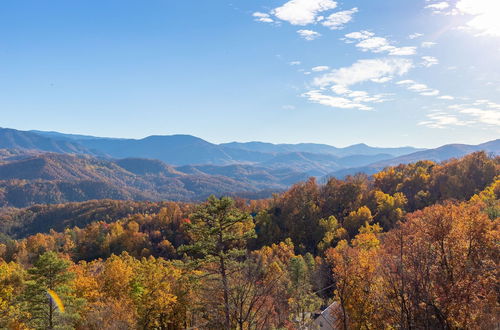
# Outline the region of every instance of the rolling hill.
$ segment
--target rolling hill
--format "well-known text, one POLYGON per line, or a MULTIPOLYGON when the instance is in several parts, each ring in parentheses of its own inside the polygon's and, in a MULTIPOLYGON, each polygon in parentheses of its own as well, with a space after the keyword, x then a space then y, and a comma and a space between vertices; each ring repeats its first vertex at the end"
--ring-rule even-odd
POLYGON ((47 153, 0 163, 0 206, 22 207, 37 204, 75 202, 95 199, 140 200, 160 200, 193 201, 205 199, 211 194, 222 195, 231 195, 244 194, 248 196, 261 196, 263 190, 266 197, 272 192, 284 190, 290 185, 307 177, 306 173, 298 173, 282 170, 270 171, 266 169, 240 165, 220 166, 190 166, 175 168, 157 160, 137 159, 105 160, 86 155, 74 155, 47 153))

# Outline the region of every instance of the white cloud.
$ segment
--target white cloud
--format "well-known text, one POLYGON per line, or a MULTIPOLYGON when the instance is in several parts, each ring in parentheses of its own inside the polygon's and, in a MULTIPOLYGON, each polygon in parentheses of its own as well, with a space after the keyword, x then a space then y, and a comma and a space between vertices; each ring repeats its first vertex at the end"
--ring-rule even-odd
POLYGON ((316 66, 311 69, 311 71, 316 72, 320 72, 329 70, 329 67, 327 66, 316 66))
POLYGON ((432 89, 428 91, 424 91, 420 93, 420 95, 425 96, 436 96, 440 94, 439 90, 433 89, 432 89))
POLYGON ((354 13, 358 12, 358 8, 353 8, 349 10, 341 11, 337 12, 330 15, 321 23, 322 25, 331 29, 334 30, 342 29, 346 23, 350 22, 354 13))
POLYGON ((422 56, 421 59, 423 60, 422 65, 426 67, 430 67, 434 65, 437 65, 439 62, 437 58, 430 56, 422 56))
POLYGON ((316 22, 319 14, 324 11, 336 8, 337 6, 337 2, 330 0, 290 0, 282 6, 274 9, 270 12, 279 19, 288 22, 293 25, 308 25, 316 22))
POLYGON ((380 78, 375 78, 370 80, 373 82, 380 83, 384 83, 389 81, 392 80, 392 77, 382 77, 380 78))
POLYGON ((256 21, 267 23, 273 23, 274 21, 270 16, 269 14, 260 12, 255 12, 252 14, 256 21))
POLYGON ((443 96, 439 96, 438 98, 444 100, 452 100, 456 99, 452 96, 448 95, 441 95, 443 96))
POLYGON ((421 45, 422 48, 430 48, 434 46, 435 45, 437 44, 434 42, 422 42, 421 45))
POLYGON ((355 46, 360 48, 364 51, 370 50, 376 53, 387 51, 390 47, 388 42, 386 38, 378 37, 371 37, 363 40, 359 42, 359 43, 355 46))
POLYGON ((500 20, 498 19, 500 16, 500 2, 496 0, 456 0, 455 6, 451 6, 449 2, 442 1, 428 5, 424 8, 432 9, 434 13, 438 13, 446 15, 465 15, 469 16, 467 22, 460 29, 473 31, 479 36, 484 35, 498 37, 500 37, 500 20))
POLYGON ((448 2, 443 1, 441 2, 435 3, 425 6, 425 8, 431 9, 437 11, 441 11, 448 8, 450 6, 448 2))
POLYGON ((319 90, 314 90, 304 93, 302 96, 307 98, 309 101, 327 106, 336 108, 351 109, 368 110, 372 110, 372 107, 370 107, 347 98, 328 95, 324 94, 324 92, 319 90))
POLYGON ((460 13, 473 16, 466 24, 465 26, 478 32, 479 35, 487 35, 499 37, 500 35, 500 2, 497 0, 459 0, 456 5, 456 8, 460 13))
POLYGON ((424 35, 421 33, 415 33, 411 34, 407 37, 410 39, 414 39, 422 37, 424 35))
MULTIPOLYGON (((331 71, 313 79, 312 85, 317 88, 301 95, 306 97, 312 102, 332 107, 349 109, 370 110, 373 108, 370 104, 381 103, 389 100, 388 97, 393 94, 371 94, 365 91, 356 90, 356 91, 351 90, 349 86, 368 81, 382 83, 391 80, 393 76, 405 74, 412 66, 411 60, 396 58, 387 58, 383 59, 373 59, 359 60, 350 66, 337 69, 331 71)), ((325 68, 321 67, 322 72, 325 68)))
POLYGON ((419 122, 418 125, 425 126, 432 128, 437 128, 442 129, 451 126, 465 126, 467 123, 464 121, 460 120, 457 116, 449 114, 442 112, 438 112, 434 113, 427 114, 428 120, 419 122))
POLYGON ((500 104, 495 103, 485 99, 479 99, 481 100, 477 100, 472 104, 475 105, 481 105, 485 106, 489 108, 496 109, 500 110, 500 104))
POLYGON ((477 100, 471 104, 455 104, 448 106, 448 110, 442 111, 435 111, 426 115, 428 120, 420 122, 419 125, 422 125, 433 128, 444 128, 454 126, 468 126, 491 127, 500 127, 500 104, 486 100, 477 100))
POLYGON ((297 66, 301 64, 301 62, 299 61, 292 61, 288 63, 290 66, 297 66))
POLYGON ((469 115, 473 117, 477 121, 480 123, 495 126, 500 126, 500 111, 491 109, 485 110, 486 109, 472 108, 468 108, 460 110, 460 113, 469 115))
POLYGON ((401 80, 403 81, 399 81, 395 84, 400 85, 411 84, 416 83, 412 80, 401 80))
POLYGON ((413 66, 412 61, 407 59, 393 58, 387 58, 383 59, 369 59, 359 60, 350 66, 334 70, 331 72, 323 75, 314 79, 313 84, 320 87, 326 87, 330 85, 338 85, 349 86, 358 83, 375 79, 379 79, 385 77, 400 76, 408 72, 413 66))
POLYGON ((431 88, 429 88, 426 84, 418 83, 412 80, 403 80, 396 83, 398 85, 405 85, 407 90, 418 93, 423 96, 436 96, 440 94, 439 90, 431 88))
POLYGON ((407 89, 413 91, 420 92, 428 90, 428 86, 424 84, 415 83, 408 86, 407 89))
POLYGON ((416 47, 393 47, 389 52, 390 55, 403 56, 407 56, 416 54, 416 47))
POLYGON ((351 90, 345 86, 341 85, 333 85, 331 88, 331 90, 335 93, 340 95, 345 94, 347 94, 351 92, 351 90))
POLYGON ((297 32, 300 36, 306 40, 311 41, 316 39, 320 37, 321 35, 321 34, 315 31, 311 30, 301 29, 302 30, 298 30, 297 32))
POLYGON ((360 31, 358 32, 353 32, 345 35, 346 38, 351 39, 357 40, 359 42, 355 46, 364 51, 370 51, 376 53, 386 52, 390 55, 399 56, 403 56, 414 55, 416 52, 416 47, 398 47, 391 45, 387 38, 374 36, 374 34, 370 32, 366 31, 360 31))
POLYGON ((374 33, 365 30, 361 30, 363 31, 353 32, 349 33, 344 36, 351 39, 366 39, 371 37, 374 36, 374 33))

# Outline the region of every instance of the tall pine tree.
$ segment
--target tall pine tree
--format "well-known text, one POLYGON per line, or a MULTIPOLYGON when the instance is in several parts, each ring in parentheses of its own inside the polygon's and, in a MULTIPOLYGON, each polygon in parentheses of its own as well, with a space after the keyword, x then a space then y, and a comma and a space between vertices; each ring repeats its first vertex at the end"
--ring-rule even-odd
POLYGON ((198 258, 202 265, 216 265, 215 267, 211 267, 222 283, 224 319, 223 326, 227 329, 231 329, 228 274, 229 267, 240 257, 246 254, 246 244, 249 239, 255 237, 254 225, 252 217, 249 214, 242 212, 235 207, 234 202, 231 198, 225 197, 219 199, 214 196, 210 196, 205 204, 201 206, 191 215, 188 227, 188 232, 192 240, 192 244, 183 246, 180 251, 188 252, 193 256, 198 258))
POLYGON ((73 295, 72 282, 75 275, 68 270, 70 265, 70 261, 60 258, 55 252, 47 252, 40 256, 32 268, 28 269, 29 279, 26 283, 26 289, 23 298, 26 311, 30 314, 29 321, 30 326, 36 329, 72 329, 79 316, 75 311, 82 303, 82 299, 78 299, 73 295), (57 307, 57 305, 49 295, 49 290, 53 291, 60 299, 64 307, 64 312, 57 307))

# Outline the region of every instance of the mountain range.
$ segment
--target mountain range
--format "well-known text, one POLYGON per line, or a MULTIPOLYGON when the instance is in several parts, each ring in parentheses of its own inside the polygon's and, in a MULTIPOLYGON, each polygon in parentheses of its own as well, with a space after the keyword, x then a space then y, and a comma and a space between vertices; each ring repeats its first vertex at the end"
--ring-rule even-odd
POLYGON ((359 144, 343 148, 337 148, 329 145, 308 143, 298 144, 275 144, 258 142, 214 144, 197 137, 186 135, 152 136, 141 139, 129 139, 107 138, 39 131, 22 131, 11 129, 0 129, 0 148, 10 150, 22 150, 26 152, 51 152, 69 154, 82 154, 107 159, 140 158, 160 160, 170 165, 176 166, 193 165, 252 165, 271 169, 288 168, 305 173, 310 176, 323 176, 335 171, 347 168, 364 166, 379 161, 389 159, 421 150, 416 148, 409 147, 395 148, 376 148, 363 144, 359 144))
POLYGON ((340 148, 323 144, 302 143, 298 144, 275 144, 259 142, 213 144, 200 138, 188 135, 152 136, 141 139, 122 139, 39 131, 22 131, 0 127, 0 206, 11 206, 20 207, 37 203, 57 203, 107 198, 130 200, 200 200, 211 194, 225 194, 245 196, 255 198, 268 196, 273 192, 281 191, 293 184, 312 176, 322 179, 332 176, 342 177, 360 172, 372 174, 386 167, 425 159, 438 162, 463 156, 474 151, 483 150, 494 155, 500 155, 500 139, 477 145, 452 144, 427 150, 410 147, 392 148, 379 148, 361 144, 340 148))

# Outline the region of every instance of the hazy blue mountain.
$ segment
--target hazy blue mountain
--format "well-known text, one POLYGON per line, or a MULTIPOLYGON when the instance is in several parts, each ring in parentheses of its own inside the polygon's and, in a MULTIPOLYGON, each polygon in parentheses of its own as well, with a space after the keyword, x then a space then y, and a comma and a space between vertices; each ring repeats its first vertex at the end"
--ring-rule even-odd
POLYGON ((189 135, 151 136, 141 139, 122 139, 93 137, 84 135, 76 135, 51 132, 33 131, 44 137, 80 145, 88 153, 105 155, 111 158, 140 158, 157 159, 172 165, 200 165, 207 164, 216 165, 251 164, 263 167, 277 168, 281 167, 288 168, 313 175, 322 175, 345 167, 362 166, 378 160, 386 159, 412 152, 419 149, 409 147, 399 148, 376 148, 361 144, 343 148, 338 148, 323 144, 304 143, 298 144, 275 144, 259 142, 214 144, 199 138, 189 135))
POLYGON ((82 140, 95 139, 98 137, 87 135, 75 134, 59 133, 61 132, 49 131, 31 130, 27 132, 31 132, 34 133, 48 137, 54 138, 58 140, 68 140, 73 141, 82 140))
POLYGON ((341 157, 356 155, 368 155, 387 154, 394 157, 422 150, 417 148, 410 147, 388 148, 384 148, 372 147, 365 144, 358 144, 342 148, 338 148, 330 145, 309 143, 289 144, 277 144, 258 142, 248 142, 244 143, 234 142, 222 144, 220 145, 223 146, 244 150, 271 153, 279 153, 302 152, 325 154, 329 154, 341 157))
POLYGON ((367 164, 371 164, 371 163, 394 158, 393 155, 381 153, 383 154, 365 155, 352 155, 339 158, 337 162, 343 167, 347 168, 354 167, 367 164))
POLYGON ((68 153, 73 154, 77 153, 90 154, 91 152, 85 147, 78 143, 72 142, 65 140, 59 140, 31 132, 5 128, 0 128, 0 149, 25 150, 34 150, 46 152, 68 153))
POLYGON ((321 144, 306 143, 296 144, 276 144, 261 142, 255 142, 248 142, 244 143, 236 142, 226 143, 220 144, 221 146, 244 150, 261 152, 268 153, 279 153, 302 152, 321 153, 337 155, 338 148, 329 145, 321 144))
POLYGON ((422 160, 429 160, 437 162, 441 162, 453 158, 459 158, 471 153, 478 151, 484 151, 492 154, 496 156, 500 155, 500 139, 495 140, 477 145, 457 144, 451 144, 442 146, 434 149, 430 149, 376 162, 369 164, 365 166, 348 168, 341 169, 329 174, 329 176, 333 176, 341 178, 350 175, 361 172, 371 175, 379 171, 388 166, 395 166, 401 164, 406 164, 422 160))
MULTIPOLYGON (((340 148, 323 144, 306 143, 294 144, 277 144, 258 142, 214 144, 197 137, 189 135, 150 136, 142 139, 129 139, 103 138, 84 135, 65 134, 56 132, 30 131, 28 132, 9 129, 0 129, 0 155, 0 159, 20 159, 24 154, 31 156, 37 152, 54 152, 64 154, 85 154, 108 159, 137 175, 159 175, 166 177, 179 175, 175 166, 197 165, 192 170, 201 171, 203 175, 225 175, 221 172, 217 173, 213 171, 227 171, 234 178, 245 171, 250 171, 259 177, 264 168, 265 175, 274 176, 271 172, 284 170, 301 175, 318 176, 333 175, 342 176, 360 171, 371 174, 387 166, 427 159, 437 161, 458 157, 477 150, 485 150, 489 152, 498 152, 498 139, 478 146, 455 144, 427 150, 418 149, 411 147, 389 148, 379 148, 361 144, 340 148), (216 166, 211 168, 204 165, 216 166), (121 161, 115 159, 127 159, 121 161)), ((280 178, 271 177, 268 182, 283 184, 280 178)))
POLYGON ((424 150, 425 149, 421 149, 412 147, 404 147, 386 148, 372 147, 362 143, 363 144, 358 144, 346 147, 340 149, 338 155, 340 156, 363 155, 369 155, 388 154, 394 157, 411 153, 424 150))
POLYGON ((307 179, 309 177, 308 173, 295 171, 289 168, 282 168, 272 169, 250 165, 239 165, 216 166, 212 165, 191 165, 176 167, 176 170, 188 174, 200 175, 202 174, 226 176, 238 180, 243 180, 261 182, 274 182, 288 186, 300 181, 307 179))
POLYGON ((272 157, 272 155, 267 155, 261 153, 222 147, 218 145, 210 143, 202 139, 188 135, 173 135, 169 136, 152 136, 142 139, 137 140, 133 139, 102 139, 102 138, 83 140, 77 141, 90 150, 102 152, 111 157, 116 158, 124 158, 128 157, 157 159, 173 165, 204 164, 211 164, 222 165, 243 162, 253 162, 272 157))

